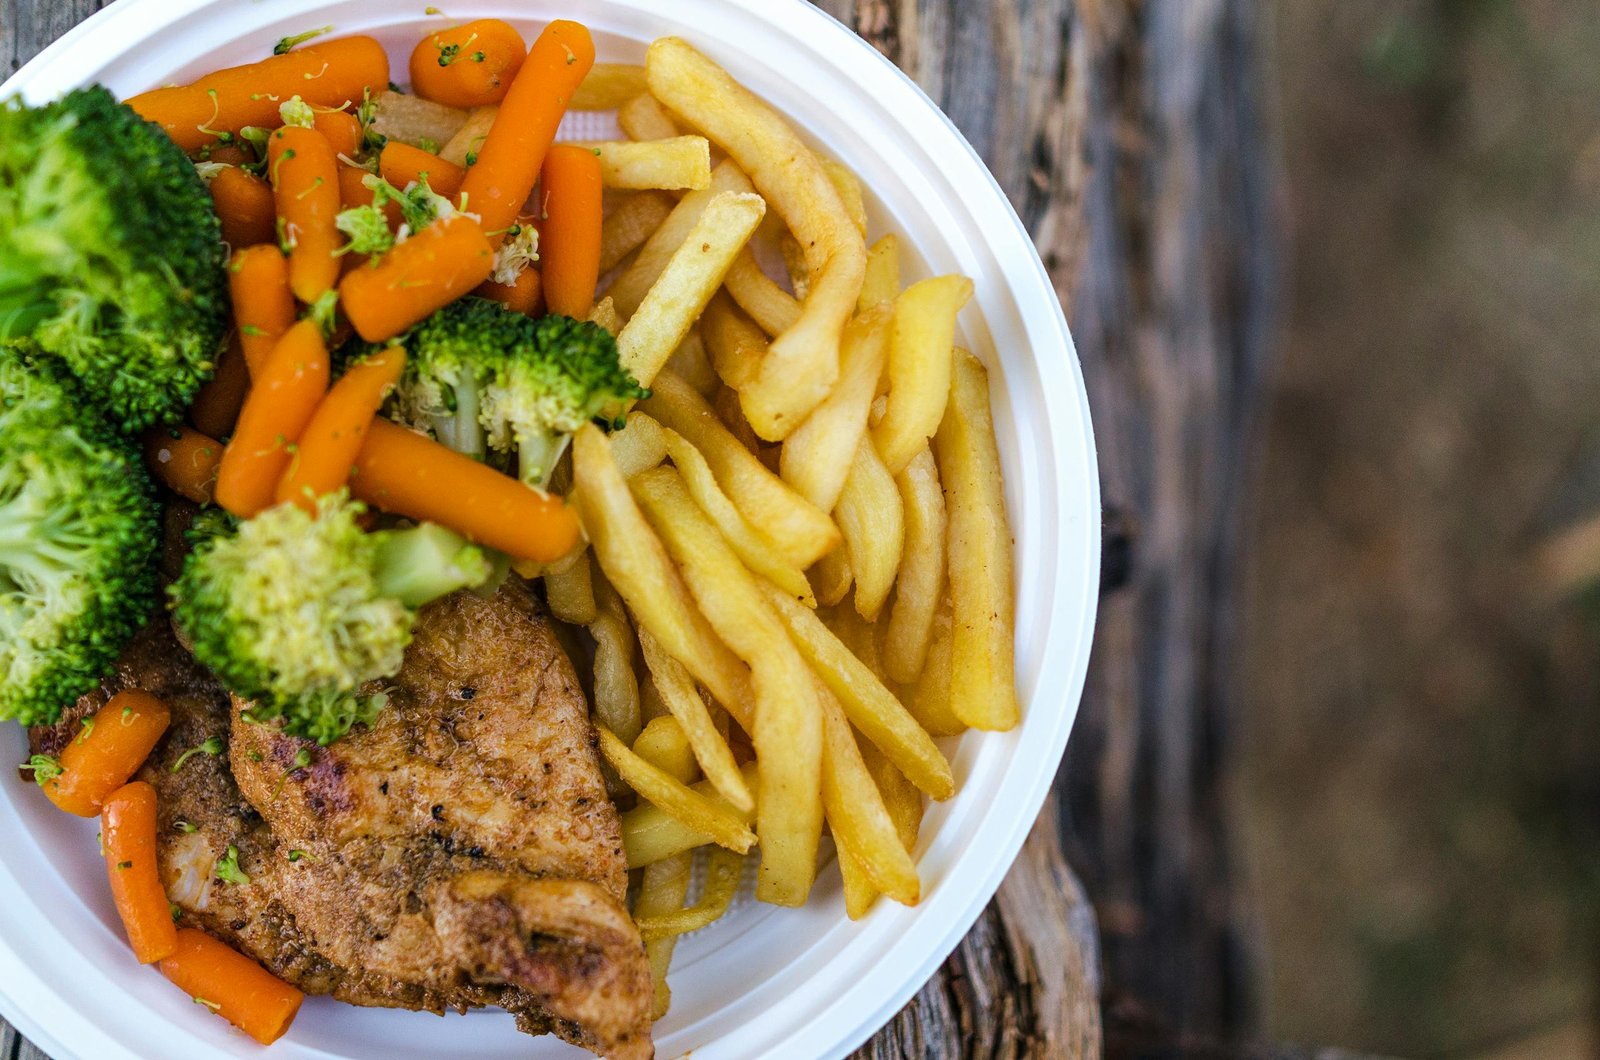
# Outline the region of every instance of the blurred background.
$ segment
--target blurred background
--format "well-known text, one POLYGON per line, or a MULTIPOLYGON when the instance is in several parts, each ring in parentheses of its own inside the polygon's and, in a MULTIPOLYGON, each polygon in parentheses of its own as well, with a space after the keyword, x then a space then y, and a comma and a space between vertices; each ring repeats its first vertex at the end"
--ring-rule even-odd
POLYGON ((1291 236, 1280 357, 1248 544, 1244 716, 1239 734, 1241 859, 1259 910, 1269 1036, 1413 1057, 1591 1057, 1600 1055, 1596 900, 1600 879, 1600 608, 1563 600, 1537 555, 1600 509, 1600 5, 1593 0, 1280 0, 1271 4, 1272 70, 1291 236))

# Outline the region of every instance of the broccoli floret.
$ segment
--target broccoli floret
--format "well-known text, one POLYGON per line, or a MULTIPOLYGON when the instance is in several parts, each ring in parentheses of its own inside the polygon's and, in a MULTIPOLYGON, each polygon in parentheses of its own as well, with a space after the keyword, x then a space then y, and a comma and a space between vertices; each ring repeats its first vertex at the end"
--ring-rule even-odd
POLYGON ((132 430, 176 418, 212 371, 212 358, 224 334, 227 300, 220 226, 207 191, 192 163, 162 131, 95 85, 36 109, 14 100, 0 104, 0 344, 28 338, 38 350, 64 363, 117 425, 132 430))
POLYGON ((453 449, 480 459, 493 458, 507 465, 515 456, 519 478, 530 486, 543 489, 571 434, 587 421, 619 415, 628 401, 649 395, 620 364, 614 338, 600 326, 559 315, 533 319, 488 300, 467 297, 439 310, 401 339, 408 352, 407 371, 385 409, 395 421, 430 434, 453 449))
POLYGON ((428 601, 484 580, 491 571, 482 551, 446 529, 429 524, 406 530, 365 533, 357 522, 365 508, 341 493, 322 498, 315 516, 294 505, 279 505, 239 524, 231 535, 212 525, 197 542, 178 581, 169 589, 177 622, 188 638, 194 654, 238 696, 254 701, 251 713, 257 721, 281 717, 285 731, 326 744, 340 738, 356 723, 370 723, 385 701, 382 693, 363 692, 362 685, 394 675, 400 669, 418 608, 428 601))
POLYGON ((31 724, 54 722, 62 707, 94 688, 147 616, 155 600, 155 564, 159 541, 156 501, 134 444, 99 426, 66 373, 48 362, 32 363, 18 351, 0 349, 0 718, 31 724))

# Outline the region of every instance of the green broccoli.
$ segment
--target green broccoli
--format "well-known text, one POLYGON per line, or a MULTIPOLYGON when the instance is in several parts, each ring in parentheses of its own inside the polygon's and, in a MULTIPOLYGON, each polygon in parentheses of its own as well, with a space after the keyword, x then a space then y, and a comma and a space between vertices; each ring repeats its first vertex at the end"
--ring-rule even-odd
POLYGON ((429 523, 403 530, 364 533, 356 518, 366 509, 341 493, 322 498, 315 516, 292 504, 274 507, 226 532, 220 523, 203 527, 178 581, 169 588, 176 621, 189 640, 194 655, 240 697, 251 700, 254 719, 282 718, 285 731, 326 744, 342 737, 356 722, 370 724, 387 699, 382 693, 364 693, 362 686, 398 673, 418 609, 428 601, 486 580, 491 571, 482 551, 446 529, 429 523))
POLYGON ((132 430, 175 419, 210 373, 226 326, 227 294, 220 226, 206 188, 183 152, 159 129, 97 86, 73 91, 57 102, 33 109, 15 100, 0 104, 0 345, 30 338, 33 347, 65 364, 116 425, 132 430))
POLYGON ((619 416, 627 401, 649 395, 620 364, 614 338, 600 326, 562 316, 533 319, 488 300, 467 297, 439 310, 401 339, 408 352, 406 372, 385 410, 399 423, 430 434, 445 445, 479 459, 492 458, 508 468, 514 455, 520 479, 542 490, 572 433, 588 420, 619 416))
POLYGON ((16 350, 0 349, 0 718, 31 724, 54 722, 62 707, 94 688, 150 612, 156 598, 155 564, 159 543, 156 501, 134 444, 115 435, 88 412, 76 387, 63 371, 49 362, 32 363, 16 350))

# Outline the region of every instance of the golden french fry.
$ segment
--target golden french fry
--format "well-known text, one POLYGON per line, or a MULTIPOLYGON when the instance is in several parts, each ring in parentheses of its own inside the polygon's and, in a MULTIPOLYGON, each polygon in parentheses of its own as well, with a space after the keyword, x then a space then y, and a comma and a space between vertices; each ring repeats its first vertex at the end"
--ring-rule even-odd
POLYGON ((817 848, 822 828, 821 779, 823 750, 822 721, 814 687, 804 661, 772 610, 762 599, 763 590, 696 505, 676 471, 663 467, 638 476, 629 484, 678 565, 702 612, 725 643, 750 667, 758 705, 746 728, 753 736, 762 778, 756 820, 762 848, 757 897, 775 904, 798 906, 804 902, 815 876, 817 848))
POLYGON ((1014 676, 1014 618, 1015 604, 1010 533, 1002 487, 1003 481, 990 409, 987 373, 975 357, 963 350, 957 350, 947 410, 935 436, 934 449, 944 487, 948 520, 948 574, 954 619, 950 699, 956 716, 973 728, 1007 731, 1020 719, 1014 676))
POLYGON ((662 373, 652 384, 653 394, 640 407, 686 439, 704 456, 717 481, 754 528, 791 564, 804 570, 842 540, 830 517, 776 476, 725 427, 713 409, 687 384, 670 373, 662 373))
POLYGON ((372 129, 387 138, 437 151, 450 140, 468 119, 468 111, 427 100, 418 96, 390 91, 385 91, 375 96, 372 129))
POLYGON ((826 627, 818 615, 769 584, 763 588, 767 599, 787 628, 796 647, 840 703, 852 724, 919 787, 935 799, 947 799, 955 789, 949 764, 931 738, 885 685, 826 627))
POLYGON ((860 441, 842 492, 834 511, 834 518, 845 540, 855 584, 855 608, 865 619, 874 620, 886 601, 900 564, 905 532, 903 506, 894 478, 884 466, 871 439, 864 436, 860 441))
POLYGON ((665 461, 667 453, 664 430, 659 423, 643 412, 635 411, 629 413, 623 430, 612 432, 608 437, 612 457, 625 479, 665 461))
POLYGON ((687 670, 667 653, 647 630, 639 629, 641 650, 656 690, 671 715, 658 721, 671 720, 706 777, 727 802, 743 811, 754 810, 754 798, 745 783, 730 749, 718 731, 709 711, 687 670))
POLYGON ((719 845, 745 854, 757 839, 738 814, 725 803, 707 797, 642 759, 604 725, 596 727, 601 754, 623 780, 643 799, 672 816, 690 828, 708 835, 719 845))
POLYGON ((586 549, 575 562, 547 569, 543 575, 548 606, 555 617, 570 624, 587 626, 597 620, 598 611, 594 593, 590 558, 586 549))
POLYGON ((709 355, 698 328, 693 328, 684 338, 667 362, 666 369, 686 381, 705 397, 714 394, 721 385, 721 381, 710 362, 709 355))
MULTIPOLYGON (((641 716, 646 723, 660 717, 670 716, 670 712, 660 694, 653 680, 647 677, 641 681, 640 689, 641 703, 641 716)), ((641 628, 636 619, 635 624, 636 630, 641 628)))
POLYGON ((827 820, 837 843, 848 851, 876 889, 905 905, 914 905, 920 898, 920 883, 914 865, 897 832, 877 786, 864 763, 853 732, 836 699, 823 687, 817 696, 823 713, 824 743, 822 794, 827 820))
POLYGON ((647 762, 684 784, 691 784, 699 778, 700 770, 686 734, 675 718, 667 716, 653 719, 644 726, 633 745, 633 751, 647 762))
POLYGON ((749 671, 719 638, 701 615, 666 551, 636 506, 604 435, 591 424, 586 424, 575 434, 573 446, 576 505, 601 569, 637 619, 727 710, 748 713, 754 709, 749 671))
POLYGON ((589 321, 600 326, 614 337, 618 335, 622 328, 622 322, 610 297, 606 296, 600 299, 595 305, 589 317, 589 321))
POLYGON ((785 438, 828 393, 838 375, 840 334, 855 308, 865 269, 866 247, 824 165, 780 115, 739 84, 722 69, 680 38, 661 38, 650 46, 646 66, 649 89, 667 108, 717 143, 739 164, 803 246, 809 269, 809 290, 798 321, 774 340, 758 376, 740 391, 747 417, 758 435, 770 441, 785 438))
POLYGON ((929 644, 923 667, 914 684, 904 689, 903 702, 916 720, 933 737, 955 736, 965 732, 968 727, 954 712, 951 697, 951 678, 953 631, 953 620, 948 599, 941 601, 933 622, 929 644))
POLYGON ((895 598, 887 625, 883 653, 884 668, 892 680, 902 683, 913 683, 923 670, 935 613, 938 608, 944 584, 947 523, 943 493, 936 464, 929 448, 923 447, 896 479, 905 519, 904 551, 896 584, 895 598))
POLYGON ((781 477, 821 510, 831 512, 837 505, 861 440, 866 437, 869 411, 886 361, 890 327, 890 309, 881 306, 854 319, 844 332, 841 375, 832 392, 783 443, 780 461, 781 477))
POLYGON ((725 287, 734 300, 760 327, 768 335, 778 335, 797 324, 802 312, 801 303, 792 295, 785 291, 764 272, 747 245, 735 260, 724 281, 725 287))
MULTIPOLYGON (((699 847, 714 844, 712 836, 698 830, 648 802, 640 802, 636 807, 621 814, 623 845, 630 869, 639 868, 699 847)), ((718 795, 709 781, 700 781, 690 786, 692 791, 717 805, 748 825, 754 818, 754 813, 743 813, 730 805, 718 795)), ((741 771, 749 788, 759 793, 759 770, 755 762, 744 764, 741 771)))
POLYGON ((437 152, 440 158, 459 166, 470 166, 469 158, 474 161, 497 117, 499 108, 497 103, 472 109, 455 133, 437 152))
POLYGON ((867 217, 862 186, 860 180, 848 167, 834 159, 823 157, 821 161, 826 174, 836 190, 847 215, 863 238, 867 232, 867 217))
POLYGON ((714 197, 617 338, 619 360, 642 385, 648 386, 690 330, 724 278, 733 258, 748 240, 765 211, 765 202, 755 194, 723 193, 714 197))
POLYGON ((854 577, 849 561, 849 552, 847 546, 841 544, 817 561, 808 571, 808 579, 818 604, 830 607, 842 601, 853 585, 854 577))
POLYGON ((600 159, 603 185, 610 188, 641 190, 699 190, 709 187, 711 170, 709 144, 704 137, 688 135, 661 140, 584 142, 580 146, 593 150, 600 159))
POLYGON ((700 508, 718 528, 729 545, 751 571, 764 577, 810 606, 815 606, 815 601, 804 573, 778 553, 749 523, 717 483, 709 465, 701 453, 674 431, 663 428, 667 449, 688 490, 700 508))
POLYGON ((637 65, 613 63, 595 63, 574 94, 568 106, 570 110, 587 111, 599 111, 614 110, 647 89, 644 69, 637 65))
POLYGON ((786 231, 780 238, 779 246, 790 278, 790 284, 796 298, 802 301, 808 296, 810 283, 810 273, 803 250, 792 234, 786 231))
POLYGON ((712 297, 701 319, 700 330, 714 369, 724 384, 736 390, 755 375, 768 346, 766 334, 739 308, 724 290, 712 297))
POLYGON ((868 877, 864 868, 848 847, 836 839, 836 853, 841 875, 847 916, 852 920, 858 920, 866 915, 879 893, 868 877))
POLYGON ((676 204, 672 197, 661 191, 644 191, 624 199, 603 221, 601 240, 600 271, 603 275, 619 265, 628 254, 644 244, 664 222, 676 204))
MULTIPOLYGON (((686 900, 692 874, 692 854, 684 852, 648 865, 644 870, 634 908, 635 921, 670 915, 681 910, 686 900)), ((650 966, 654 993, 651 1018, 658 1021, 669 1010, 671 993, 666 980, 676 940, 674 935, 645 942, 646 955, 650 966)))
POLYGON ((636 141, 662 140, 680 135, 681 129, 656 99, 647 92, 642 92, 619 106, 617 116, 618 124, 629 138, 636 141))
POLYGON ((744 417, 737 392, 722 384, 710 398, 711 407, 717 418, 742 446, 759 460, 770 471, 776 475, 779 446, 764 442, 756 436, 744 417))
POLYGON ((958 312, 973 294, 973 283, 964 276, 944 276, 922 281, 906 289, 896 300, 887 371, 889 387, 884 415, 872 430, 875 443, 891 473, 897 475, 937 430, 949 397, 954 329, 958 312))
POLYGON ((900 274, 898 238, 892 233, 882 237, 869 248, 864 282, 858 302, 858 312, 864 312, 883 303, 892 303, 900 293, 900 274))
POLYGON ((704 928, 727 913, 737 892, 743 873, 745 861, 743 857, 715 846, 708 852, 704 889, 696 905, 663 915, 636 916, 636 922, 642 938, 648 943, 654 940, 669 938, 704 928))
MULTIPOLYGON (((923 811, 922 794, 890 763, 871 744, 859 745, 863 760, 881 794, 902 846, 909 852, 914 851, 923 811)), ((840 864, 843 877, 847 914, 852 919, 859 919, 866 914, 879 892, 867 877, 858 860, 847 849, 840 849, 840 864)))
POLYGON ((753 186, 737 165, 725 160, 713 170, 708 188, 686 194, 640 249, 634 260, 610 286, 608 292, 623 317, 633 315, 660 277, 673 257, 685 243, 713 198, 722 193, 753 194, 753 186))
POLYGON ((865 619, 852 607, 836 606, 817 612, 826 626, 854 656, 866 666, 879 681, 889 686, 888 678, 882 666, 880 643, 882 630, 879 624, 865 619))
POLYGON ((595 640, 593 705, 594 711, 604 725, 625 742, 634 741, 641 729, 639 694, 633 663, 634 633, 620 598, 604 577, 595 578, 593 587, 598 617, 587 627, 595 640))

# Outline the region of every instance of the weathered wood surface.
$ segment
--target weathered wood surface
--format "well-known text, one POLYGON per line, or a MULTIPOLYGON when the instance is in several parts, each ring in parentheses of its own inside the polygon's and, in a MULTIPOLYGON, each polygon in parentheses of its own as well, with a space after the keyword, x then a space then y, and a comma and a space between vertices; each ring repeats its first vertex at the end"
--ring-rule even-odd
MULTIPOLYGON (((1220 778, 1228 747, 1235 528, 1254 407, 1267 355, 1273 263, 1269 218, 1270 174, 1261 126, 1257 0, 816 0, 914 76, 978 147, 1033 235, 1071 318, 1093 404, 1108 515, 1104 602, 1090 684, 1057 789, 995 900, 939 973, 858 1056, 1097 1058, 1104 1048, 1113 1055, 1225 1052, 1253 1029, 1251 956, 1227 861, 1220 778)), ((0 0, 0 54, 14 67, 101 5, 99 0, 0 0)))

